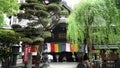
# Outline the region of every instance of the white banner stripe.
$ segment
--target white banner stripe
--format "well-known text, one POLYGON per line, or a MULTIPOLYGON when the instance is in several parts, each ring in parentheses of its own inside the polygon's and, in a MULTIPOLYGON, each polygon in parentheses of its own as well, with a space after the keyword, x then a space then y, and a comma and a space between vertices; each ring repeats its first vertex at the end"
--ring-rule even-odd
POLYGON ((51 44, 49 43, 47 43, 47 52, 51 52, 51 44))
POLYGON ((70 43, 66 43, 66 52, 70 52, 70 43))

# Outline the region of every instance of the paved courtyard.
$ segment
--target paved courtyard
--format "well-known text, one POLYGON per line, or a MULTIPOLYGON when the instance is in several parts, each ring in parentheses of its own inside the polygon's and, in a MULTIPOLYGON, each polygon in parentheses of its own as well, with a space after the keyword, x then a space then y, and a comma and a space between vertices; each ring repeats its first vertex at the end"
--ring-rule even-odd
POLYGON ((50 63, 50 67, 48 68, 76 68, 76 67, 78 63, 74 62, 64 62, 60 63, 50 63))
MULTIPOLYGON (((76 62, 56 62, 58 63, 54 62, 56 63, 50 63, 49 67, 47 68, 76 68, 76 67, 78 63, 76 62)), ((25 66, 22 64, 18 64, 17 66, 21 68, 21 67, 25 66)), ((34 66, 34 65, 33 64, 33 66, 34 66)))

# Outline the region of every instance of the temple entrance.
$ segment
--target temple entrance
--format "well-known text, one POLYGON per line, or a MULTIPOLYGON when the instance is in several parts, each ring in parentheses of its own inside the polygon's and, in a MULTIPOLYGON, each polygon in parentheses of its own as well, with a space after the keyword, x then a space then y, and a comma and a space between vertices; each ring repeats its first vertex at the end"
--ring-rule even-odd
POLYGON ((77 55, 74 51, 74 56, 72 52, 62 52, 56 53, 50 52, 52 53, 48 53, 48 55, 52 55, 53 57, 53 61, 51 62, 78 62, 77 55))

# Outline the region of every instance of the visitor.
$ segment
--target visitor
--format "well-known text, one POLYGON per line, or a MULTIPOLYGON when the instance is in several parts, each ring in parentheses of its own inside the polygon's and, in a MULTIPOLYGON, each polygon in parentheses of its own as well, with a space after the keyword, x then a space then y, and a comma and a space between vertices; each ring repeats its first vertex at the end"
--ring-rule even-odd
POLYGON ((84 62, 85 68, 90 68, 90 64, 89 59, 87 53, 85 53, 84 58, 84 62))
POLYGON ((59 55, 58 54, 54 57, 56 57, 56 62, 59 62, 59 55))
POLYGON ((53 56, 50 54, 48 54, 48 62, 53 62, 53 56))
POLYGON ((48 54, 44 54, 43 57, 43 62, 44 64, 42 65, 49 66, 48 59, 48 54))
POLYGON ((64 56, 62 60, 63 62, 67 62, 67 58, 64 56))

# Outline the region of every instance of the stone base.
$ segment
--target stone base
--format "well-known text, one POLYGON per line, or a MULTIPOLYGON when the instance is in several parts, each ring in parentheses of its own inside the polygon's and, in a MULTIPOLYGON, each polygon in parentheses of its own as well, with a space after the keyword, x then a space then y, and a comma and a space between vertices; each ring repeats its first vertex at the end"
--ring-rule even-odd
POLYGON ((8 68, 18 68, 18 66, 11 66, 8 68))

